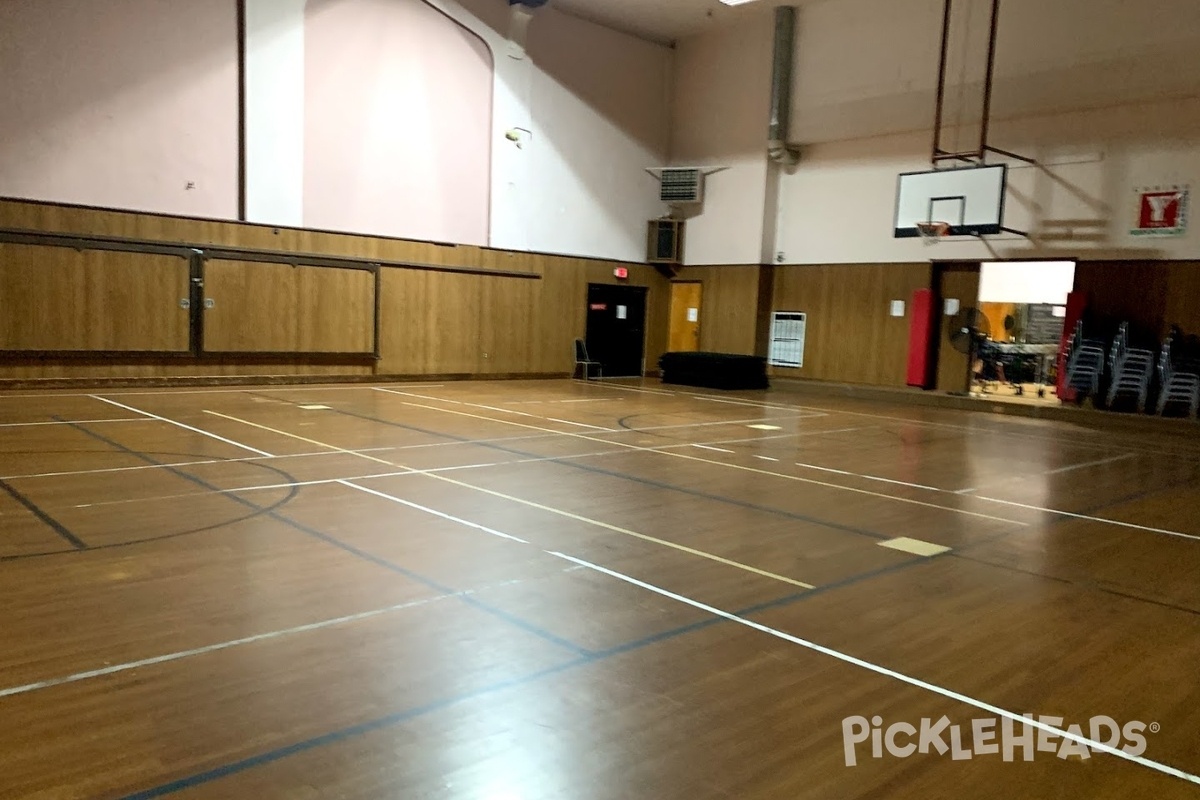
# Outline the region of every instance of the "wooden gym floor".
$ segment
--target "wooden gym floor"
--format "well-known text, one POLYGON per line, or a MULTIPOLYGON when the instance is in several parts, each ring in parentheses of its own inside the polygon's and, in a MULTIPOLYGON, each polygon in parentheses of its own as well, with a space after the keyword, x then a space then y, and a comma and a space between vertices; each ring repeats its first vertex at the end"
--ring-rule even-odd
POLYGON ((1200 444, 1176 433, 1142 437, 1004 416, 822 398, 810 405, 782 391, 718 396, 640 383, 525 382, 0 394, 0 631, 0 796, 7 798, 596 798, 1168 798, 1196 796, 1200 715, 1194 674, 1200 661, 1200 444), (919 726, 945 716, 962 732, 956 760, 949 733, 907 758, 851 744, 856 764, 848 767, 842 725, 851 716, 919 726), (967 756, 978 719, 995 734, 1023 713, 1039 715, 1042 749, 967 756), (1144 752, 1065 757, 1064 742, 1095 744, 1090 719, 1146 724, 1144 752))

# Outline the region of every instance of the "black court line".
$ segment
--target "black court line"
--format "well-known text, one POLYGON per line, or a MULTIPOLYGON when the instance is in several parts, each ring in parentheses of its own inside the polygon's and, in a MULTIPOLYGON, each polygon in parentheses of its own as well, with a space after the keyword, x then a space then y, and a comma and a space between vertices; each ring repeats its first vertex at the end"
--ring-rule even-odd
MULTIPOLYGON (((992 544, 1020 532, 1003 532, 978 541, 969 543, 948 554, 958 559, 1065 584, 1078 588, 1095 591, 1119 597, 1186 613, 1200 616, 1200 610, 1174 603, 1142 596, 1123 589, 1089 581, 1082 581, 1024 569, 1018 566, 998 563, 965 555, 962 551, 992 544)), ((1195 478, 1190 477, 1164 485, 1141 490, 1095 505, 1077 513, 1086 516, 1094 516, 1108 509, 1147 498, 1159 493, 1189 486, 1195 483, 1195 478)), ((1040 528, 1051 528, 1067 522, 1082 522, 1089 525, 1089 521, 1060 515, 1040 528)))
MULTIPOLYGON (((713 494, 699 490, 645 478, 561 458, 542 456, 538 454, 489 442, 476 441, 466 437, 431 430, 409 424, 379 418, 368 414, 336 408, 330 408, 335 413, 380 424, 485 448, 524 458, 536 458, 543 462, 556 464, 593 474, 598 474, 638 483, 643 485, 779 516, 877 540, 886 540, 894 537, 852 526, 741 500, 713 494)), ((507 424, 502 420, 487 419, 497 424, 507 424)))
MULTIPOLYGON (((300 486, 292 485, 284 497, 261 510, 230 519, 182 531, 137 539, 132 539, 101 545, 90 545, 83 549, 46 551, 13 555, 0 555, 0 563, 83 553, 89 553, 161 541, 208 532, 249 520, 284 506, 297 496, 300 486)), ((249 463, 253 466, 274 473, 279 476, 287 483, 295 484, 295 478, 285 471, 272 465, 261 462, 235 462, 239 463, 249 463)), ((180 456, 195 459, 208 459, 215 462, 228 460, 202 454, 169 452, 157 452, 156 455, 180 456)), ((108 450, 63 450, 59 451, 46 451, 62 454, 97 453, 108 452, 108 450)))
MULTIPOLYGON (((520 677, 503 681, 463 694, 448 697, 324 734, 217 767, 125 796, 120 800, 152 800, 209 783, 306 752, 397 725, 432 712, 439 711, 467 701, 513 688, 517 688, 579 667, 593 664, 704 629, 731 622, 723 617, 712 617, 600 651, 593 652, 576 659, 520 677)), ((940 556, 918 558, 862 574, 816 589, 795 593, 734 612, 734 616, 745 617, 765 610, 784 607, 835 589, 843 588, 916 565, 931 562, 940 556)))
MULTIPOLYGON (((587 472, 614 477, 653 487, 681 493, 786 518, 805 522, 840 531, 852 533, 879 541, 887 541, 895 537, 798 513, 713 494, 699 490, 674 485, 572 461, 555 458, 542 458, 545 462, 558 464, 587 472)), ((1131 600, 1144 599, 1147 603, 1190 613, 1200 613, 1187 608, 1109 590, 1097 585, 1080 583, 1046 574, 1017 569, 965 554, 963 550, 985 545, 1021 532, 1019 529, 998 533, 983 540, 952 549, 948 554, 959 560, 1008 571, 1014 571, 1051 581, 1118 595, 1131 600)), ((540 457, 535 454, 492 443, 480 443, 453 434, 441 433, 416 426, 378 418, 362 413, 333 408, 336 413, 399 428, 457 441, 524 457, 540 457)), ((1144 490, 1125 498, 1097 507, 1096 512, 1123 502, 1129 502, 1173 486, 1144 490)), ((1033 530, 1059 524, 1072 518, 1056 514, 1056 519, 1033 530)), ((500 420, 491 420, 499 424, 505 424, 500 420)), ((1191 479, 1181 484, 1192 483, 1191 479)))
MULTIPOLYGON (((1133 432, 1118 432, 1123 436, 1136 440, 1122 444, 1103 444, 1098 441, 1101 437, 1109 436, 1113 433, 1101 427, 1087 429, 1093 434, 1094 439, 1065 439, 1060 434, 1052 436, 1041 435, 1030 428, 1041 428, 1044 424, 1075 426, 1085 421, 1060 420, 998 414, 982 408, 955 408, 920 405, 919 410, 942 415, 948 412, 968 415, 968 424, 938 421, 921 417, 898 417, 864 411, 805 405, 794 405, 783 400, 769 400, 768 394, 775 391, 794 397, 803 397, 803 392, 789 392, 785 387, 765 391, 760 399, 736 395, 722 398, 681 388, 666 394, 738 405, 817 412, 868 417, 895 422, 908 423, 929 427, 957 430, 963 434, 979 433, 1044 441, 1081 449, 1134 452, 1146 455, 1174 457, 1195 462, 1200 460, 1200 451, 1163 451, 1141 446, 1133 432), (1015 425, 1023 429, 1014 431, 1007 428, 1015 425)), ((883 401, 868 398, 822 396, 831 403, 839 399, 873 406, 883 401)), ((610 385, 573 379, 573 382, 601 388, 614 388, 610 385)), ((1128 417, 1137 415, 1104 411, 1115 417, 1128 417)))
POLYGON ((88 546, 61 523, 52 517, 7 482, 0 479, 0 489, 6 493, 62 538, 72 545, 76 550, 86 550, 88 546))
POLYGON ((335 537, 299 522, 276 511, 269 511, 264 507, 231 492, 223 492, 217 487, 200 478, 169 465, 159 463, 151 457, 77 424, 71 426, 94 438, 148 463, 163 467, 167 471, 211 492, 217 493, 298 531, 430 588, 442 595, 457 595, 462 602, 553 644, 557 645, 579 655, 589 656, 591 651, 504 611, 482 602, 399 565, 342 541, 335 537))

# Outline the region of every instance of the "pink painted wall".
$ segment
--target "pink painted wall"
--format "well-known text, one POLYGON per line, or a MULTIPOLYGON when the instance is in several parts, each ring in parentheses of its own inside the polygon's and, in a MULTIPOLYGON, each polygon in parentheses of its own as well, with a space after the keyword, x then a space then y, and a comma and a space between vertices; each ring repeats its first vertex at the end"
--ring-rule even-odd
POLYGON ((237 217, 238 98, 236 3, 229 0, 0 0, 0 195, 207 217, 237 217))
POLYGON ((306 67, 304 224, 310 227, 481 245, 487 243, 491 151, 492 58, 484 41, 420 0, 310 0, 306 13, 305 50, 306 67))

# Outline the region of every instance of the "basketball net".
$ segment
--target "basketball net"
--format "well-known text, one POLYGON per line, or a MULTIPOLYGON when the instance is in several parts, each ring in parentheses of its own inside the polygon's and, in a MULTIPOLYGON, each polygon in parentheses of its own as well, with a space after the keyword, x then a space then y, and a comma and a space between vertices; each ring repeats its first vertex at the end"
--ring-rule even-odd
POLYGON ((925 245, 936 245, 943 239, 950 235, 951 227, 950 223, 938 221, 930 221, 926 222, 917 222, 916 227, 925 245))

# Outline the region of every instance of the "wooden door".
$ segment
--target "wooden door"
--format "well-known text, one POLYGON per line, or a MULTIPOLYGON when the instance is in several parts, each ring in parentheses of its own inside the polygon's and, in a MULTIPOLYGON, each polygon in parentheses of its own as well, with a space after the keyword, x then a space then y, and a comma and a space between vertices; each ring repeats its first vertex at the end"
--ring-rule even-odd
POLYGON ((953 347, 950 341, 950 329, 949 322, 953 314, 946 314, 948 300, 951 304, 949 308, 956 310, 976 307, 979 293, 980 266, 978 262, 935 264, 935 280, 938 290, 935 294, 939 306, 936 317, 940 330, 935 340, 939 343, 937 357, 937 390, 962 393, 968 391, 968 356, 953 347))
POLYGON ((668 352, 693 352, 699 350, 700 334, 700 311, 702 295, 702 284, 698 282, 672 282, 668 352))

